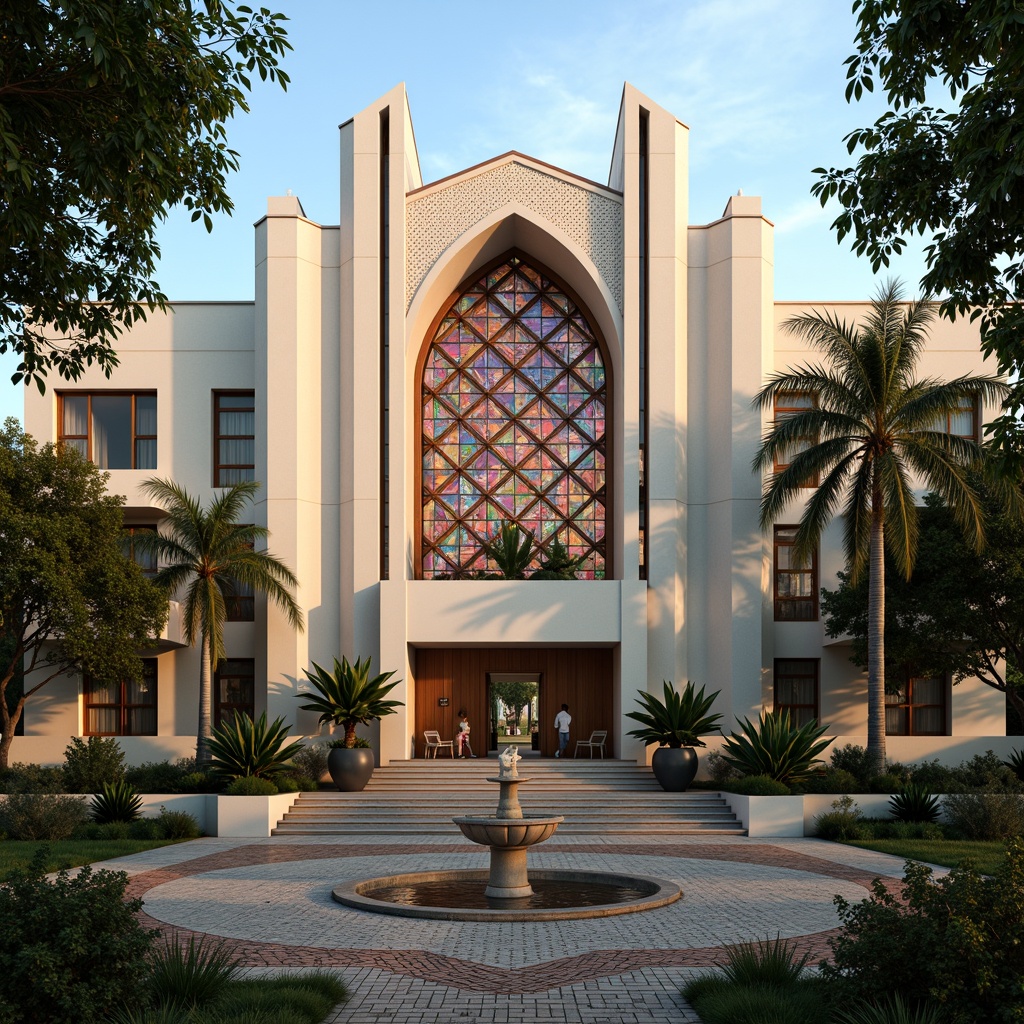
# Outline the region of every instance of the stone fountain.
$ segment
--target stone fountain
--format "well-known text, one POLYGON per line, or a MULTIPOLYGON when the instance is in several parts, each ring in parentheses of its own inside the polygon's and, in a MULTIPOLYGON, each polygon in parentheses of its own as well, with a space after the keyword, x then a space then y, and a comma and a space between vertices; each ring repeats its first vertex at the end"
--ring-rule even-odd
POLYGON ((485 896, 497 899, 522 899, 535 894, 527 874, 527 856, 529 848, 551 838, 564 816, 524 815, 518 796, 518 786, 531 779, 518 776, 518 763, 521 759, 514 746, 510 746, 499 756, 499 773, 497 777, 488 777, 487 781, 499 783, 500 791, 496 814, 487 816, 466 816, 452 818, 465 836, 476 843, 490 847, 490 867, 485 896))
POLYGON ((473 842, 490 848, 490 863, 488 872, 473 869, 408 873, 341 883, 331 891, 334 900, 354 909, 406 917, 467 921, 536 921, 602 917, 654 909, 681 899, 682 893, 677 884, 664 879, 579 870, 542 869, 533 872, 533 885, 527 871, 528 849, 552 837, 564 816, 525 814, 518 800, 518 786, 531 780, 518 774, 519 754, 510 745, 499 757, 499 774, 486 780, 499 784, 499 799, 495 814, 452 818, 465 836, 473 842))

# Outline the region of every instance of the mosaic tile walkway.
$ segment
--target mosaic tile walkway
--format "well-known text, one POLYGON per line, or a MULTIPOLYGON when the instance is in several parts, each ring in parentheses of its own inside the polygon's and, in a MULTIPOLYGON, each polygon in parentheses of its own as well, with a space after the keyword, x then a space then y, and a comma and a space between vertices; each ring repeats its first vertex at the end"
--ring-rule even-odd
POLYGON ((337 969, 352 994, 328 1021, 350 1024, 385 1020, 399 1024, 490 1021, 654 1024, 663 1021, 698 1021, 678 992, 689 976, 721 963, 725 945, 780 934, 816 958, 826 953, 837 920, 832 898, 862 899, 873 877, 899 878, 902 866, 896 858, 818 841, 654 836, 637 843, 636 837, 577 837, 553 841, 531 853, 532 866, 621 871, 671 878, 685 891, 680 902, 644 913, 578 921, 491 923, 432 921, 376 916, 340 906, 331 900, 330 890, 341 881, 406 871, 486 867, 486 853, 458 839, 426 836, 415 842, 320 838, 252 840, 208 839, 107 863, 130 873, 130 892, 145 900, 144 920, 168 934, 220 936, 249 972, 337 969))

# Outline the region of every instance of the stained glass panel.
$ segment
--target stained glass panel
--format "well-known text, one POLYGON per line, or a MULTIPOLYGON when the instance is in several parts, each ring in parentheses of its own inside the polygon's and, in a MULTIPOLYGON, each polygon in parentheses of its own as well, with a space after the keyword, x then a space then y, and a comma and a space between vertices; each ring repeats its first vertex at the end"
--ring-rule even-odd
POLYGON ((489 569, 483 547, 504 521, 513 520, 534 534, 541 548, 532 566, 536 569, 548 544, 556 538, 585 560, 580 578, 605 577, 605 422, 606 388, 604 361, 593 330, 562 287, 515 255, 465 288, 442 318, 425 361, 423 381, 422 474, 423 500, 422 571, 427 578, 489 569))

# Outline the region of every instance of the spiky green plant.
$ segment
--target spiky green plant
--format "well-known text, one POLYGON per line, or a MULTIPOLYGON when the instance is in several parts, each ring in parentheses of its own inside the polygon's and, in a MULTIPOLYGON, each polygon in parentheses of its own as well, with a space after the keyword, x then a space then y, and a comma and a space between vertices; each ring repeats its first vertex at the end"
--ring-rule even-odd
POLYGON ((809 952, 798 955, 794 945, 777 933, 775 940, 767 938, 726 947, 726 963, 723 968, 724 977, 735 985, 787 987, 796 984, 801 978, 810 959, 809 952))
POLYGON ((223 944, 206 936, 198 939, 193 935, 184 943, 175 935, 165 947, 157 949, 152 958, 152 971, 150 979, 150 991, 157 1004, 185 1009, 209 1005, 219 997, 239 969, 238 963, 223 944))
POLYGON ((743 775, 765 775, 788 785, 808 778, 824 769, 824 764, 816 758, 832 743, 833 739, 821 739, 827 728, 812 720, 799 727, 793 723, 788 711, 774 712, 765 711, 755 725, 745 718, 739 721, 740 733, 734 732, 723 742, 722 757, 743 775))
POLYGON ((874 1003, 869 1003, 853 1007, 836 1009, 834 1018, 835 1024, 938 1024, 946 1019, 940 1005, 922 1003, 915 1005, 911 1002, 905 1002, 898 993, 874 1003))
POLYGON ((576 578, 576 572, 581 569, 586 559, 584 555, 570 556, 568 548, 556 537, 549 541, 546 552, 542 555, 538 570, 531 575, 530 580, 571 580, 576 578))
POLYGON ((388 683, 394 671, 371 676, 371 658, 358 658, 354 664, 343 657, 340 663, 335 657, 333 673, 313 662, 314 673, 304 672, 318 693, 299 693, 297 698, 308 702, 300 705, 301 709, 319 713, 319 722, 340 725, 345 728, 345 746, 350 749, 356 746, 356 725, 368 723, 394 713, 396 708, 404 705, 402 701, 385 699, 386 695, 402 680, 388 683))
POLYGON ((1005 766, 1011 769, 1020 781, 1024 782, 1024 751, 1018 750, 1012 750, 1007 760, 1002 762, 1005 766))
POLYGON ((704 686, 697 690, 694 683, 688 681, 680 693, 671 681, 663 681, 664 701, 647 692, 641 692, 636 700, 645 710, 628 712, 627 716, 642 726, 627 733, 648 745, 653 743, 674 748, 707 745, 698 737, 719 730, 720 713, 708 714, 720 691, 706 696, 704 686))
POLYGON ((503 577, 507 579, 523 579, 534 553, 534 535, 513 522, 503 522, 493 538, 483 545, 487 557, 495 563, 503 577))
POLYGON ((926 787, 911 782, 904 785, 902 789, 889 798, 889 806, 892 817, 899 821, 908 822, 937 822, 940 816, 940 806, 938 797, 930 793, 926 787))
POLYGON ((304 747, 300 741, 285 745, 289 729, 281 716, 268 725, 266 711, 255 722, 246 715, 238 714, 216 728, 210 738, 211 772, 219 778, 230 779, 245 777, 269 778, 286 770, 288 761, 304 747))
POLYGON ((142 799, 132 786, 124 780, 118 780, 112 783, 104 782, 100 793, 95 796, 90 807, 90 816, 97 824, 107 824, 113 822, 131 822, 141 817, 142 799))

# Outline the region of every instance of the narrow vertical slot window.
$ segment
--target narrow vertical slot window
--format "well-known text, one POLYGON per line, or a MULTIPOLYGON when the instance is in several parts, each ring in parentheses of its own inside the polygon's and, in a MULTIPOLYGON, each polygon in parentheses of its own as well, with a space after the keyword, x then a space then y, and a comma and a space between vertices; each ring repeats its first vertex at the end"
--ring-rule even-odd
POLYGON ((639 226, 638 249, 639 277, 639 340, 638 351, 640 388, 639 397, 639 451, 638 455, 639 475, 638 515, 639 523, 639 579, 648 579, 649 529, 649 389, 649 112, 641 108, 639 120, 639 226))
POLYGON ((389 110, 385 109, 380 116, 380 285, 379 289, 380 301, 379 321, 380 325, 380 400, 381 418, 379 427, 381 452, 380 479, 380 579, 389 578, 389 441, 389 385, 390 369, 389 346, 389 303, 390 233, 389 201, 390 141, 389 110))

